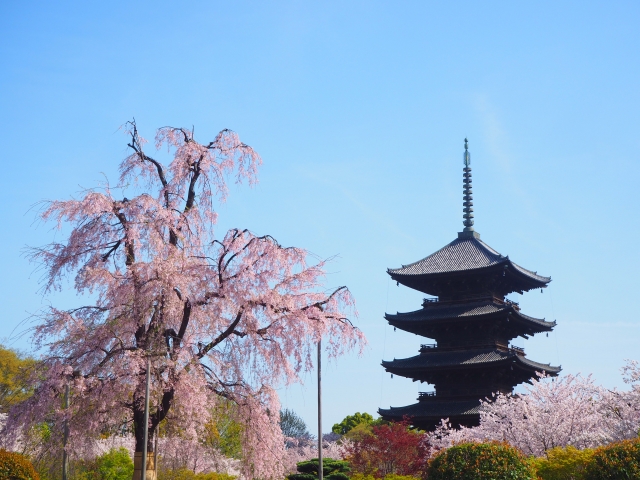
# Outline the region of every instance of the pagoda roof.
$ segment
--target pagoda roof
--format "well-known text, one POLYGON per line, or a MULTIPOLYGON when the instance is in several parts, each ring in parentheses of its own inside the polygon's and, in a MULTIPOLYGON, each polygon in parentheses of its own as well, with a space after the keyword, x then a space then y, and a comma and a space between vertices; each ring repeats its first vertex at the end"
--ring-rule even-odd
POLYGON ((534 371, 542 371, 548 374, 556 374, 560 372, 561 368, 533 361, 526 358, 520 350, 510 349, 503 350, 495 347, 491 348, 483 348, 459 350, 448 350, 440 351, 436 348, 429 352, 422 353, 416 356, 404 359, 395 359, 391 361, 382 361, 382 366, 389 371, 404 376, 411 377, 411 371, 415 370, 423 372, 429 370, 436 369, 476 366, 488 366, 500 363, 516 362, 526 369, 534 371))
POLYGON ((479 416, 481 405, 481 400, 477 399, 472 399, 456 400, 448 399, 438 400, 434 399, 402 407, 391 407, 388 409, 378 409, 378 413, 383 417, 401 419, 406 416, 412 418, 429 418, 437 421, 442 418, 473 416, 479 416))
POLYGON ((499 314, 511 314, 513 318, 528 324, 534 330, 538 332, 552 330, 556 322, 550 322, 523 314, 513 303, 486 299, 473 302, 458 303, 438 302, 427 302, 422 309, 405 313, 385 314, 385 319, 392 325, 408 331, 419 329, 422 324, 427 323, 431 324, 446 320, 457 321, 473 318, 478 320, 499 314))
POLYGON ((395 280, 405 285, 408 280, 409 286, 413 288, 416 277, 440 277, 448 274, 477 272, 501 265, 507 267, 516 274, 531 284, 531 288, 540 288, 550 282, 552 278, 539 275, 535 272, 524 268, 511 261, 508 256, 504 256, 482 241, 477 233, 473 232, 475 234, 469 235, 462 234, 456 239, 434 253, 416 262, 394 269, 388 269, 389 275, 395 280))

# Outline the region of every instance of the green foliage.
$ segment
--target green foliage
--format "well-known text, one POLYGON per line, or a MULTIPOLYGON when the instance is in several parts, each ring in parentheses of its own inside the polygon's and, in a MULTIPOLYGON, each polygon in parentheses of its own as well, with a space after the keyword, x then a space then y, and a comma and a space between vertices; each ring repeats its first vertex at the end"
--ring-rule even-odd
MULTIPOLYGON (((323 478, 327 480, 349 480, 348 474, 351 470, 348 462, 341 460, 337 460, 329 458, 323 458, 323 478)), ((310 460, 297 463, 297 470, 299 473, 288 475, 287 480, 318 480, 318 474, 319 462, 318 457, 310 460)))
POLYGON ((14 405, 28 398, 33 393, 27 382, 36 363, 34 359, 26 357, 11 349, 6 348, 0 345, 0 413, 6 413, 14 405))
POLYGON ((407 475, 403 475, 389 474, 382 479, 385 480, 419 480, 419 478, 417 477, 407 475))
POLYGON ((235 480, 237 477, 224 473, 218 473, 214 472, 206 473, 195 473, 191 470, 187 469, 181 469, 179 470, 168 470, 158 474, 158 480, 235 480))
POLYGON ((373 432, 373 428, 372 424, 366 423, 361 423, 356 425, 347 432, 344 436, 349 439, 353 441, 362 441, 366 437, 374 435, 373 432))
POLYGON ((130 480, 132 477, 134 469, 134 464, 127 450, 123 448, 111 449, 110 451, 96 459, 96 465, 100 480, 130 480))
POLYGON ((228 401, 220 401, 215 407, 212 412, 212 420, 205 425, 205 436, 201 439, 202 445, 219 451, 228 457, 237 459, 241 457, 242 453, 242 438, 243 428, 242 424, 235 420, 235 414, 238 406, 228 401))
MULTIPOLYGON (((382 478, 382 480, 420 480, 420 477, 416 477, 407 475, 403 475, 389 474, 382 478)), ((373 475, 367 474, 356 473, 351 475, 350 480, 378 480, 373 475)))
POLYGON ((0 479, 25 480, 39 480, 39 476, 30 461, 24 456, 14 452, 10 452, 0 449, 0 479))
POLYGON ((287 437, 297 438, 310 436, 305 423, 303 419, 292 410, 288 409, 285 409, 280 412, 280 422, 279 422, 283 435, 287 437))
POLYGON ((431 480, 532 480, 536 478, 533 467, 523 454, 513 447, 505 443, 491 442, 493 443, 466 443, 453 446, 441 452, 430 461, 427 471, 427 477, 431 480))
POLYGON ((636 479, 640 479, 640 440, 636 439, 614 443, 603 447, 598 448, 593 452, 593 457, 586 470, 585 480, 605 480, 613 479, 617 480, 636 479))
POLYGON ((545 457, 539 458, 534 458, 532 462, 537 471, 538 477, 542 480, 584 480, 587 466, 592 460, 594 450, 590 449, 580 450, 572 446, 565 447, 567 448, 558 447, 548 450, 545 457))
POLYGON ((361 414, 360 412, 357 412, 353 415, 349 415, 342 420, 342 422, 333 425, 332 430, 335 434, 345 435, 351 430, 358 425, 366 425, 379 424, 382 420, 374 420, 372 416, 366 412, 361 414))

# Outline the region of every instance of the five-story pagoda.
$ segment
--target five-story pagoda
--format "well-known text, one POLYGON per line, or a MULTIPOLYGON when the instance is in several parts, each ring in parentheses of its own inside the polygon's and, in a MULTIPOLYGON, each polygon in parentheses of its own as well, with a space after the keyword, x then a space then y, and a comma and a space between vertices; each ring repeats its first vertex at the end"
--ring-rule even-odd
POLYGON ((474 426, 479 423, 479 402, 497 392, 511 393, 515 386, 532 378, 540 371, 552 376, 557 375, 561 368, 528 360, 522 349, 511 346, 510 341, 518 336, 526 338, 537 333, 551 331, 556 323, 527 316, 521 312, 518 304, 504 298, 510 293, 545 288, 551 279, 521 267, 480 240, 480 235, 474 229, 470 156, 465 138, 464 167, 464 228, 455 240, 436 252, 419 261, 387 271, 394 281, 433 297, 424 300, 421 310, 406 313, 386 314, 385 319, 394 327, 435 340, 435 344, 422 345, 417 356, 381 362, 388 373, 435 385, 435 391, 419 394, 418 403, 406 406, 378 410, 385 420, 399 420, 409 416, 413 425, 425 429, 433 429, 445 417, 454 425, 474 426))

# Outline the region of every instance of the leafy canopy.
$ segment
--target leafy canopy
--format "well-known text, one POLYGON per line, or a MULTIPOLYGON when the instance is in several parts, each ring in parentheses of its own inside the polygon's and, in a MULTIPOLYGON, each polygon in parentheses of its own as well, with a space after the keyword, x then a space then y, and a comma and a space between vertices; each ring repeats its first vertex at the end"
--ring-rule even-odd
POLYGON ((0 345, 0 413, 7 413, 12 406, 23 401, 32 394, 32 389, 28 382, 36 362, 35 360, 29 357, 22 355, 16 351, 0 345))
POLYGON ((306 424, 303 419, 292 410, 288 409, 280 410, 280 423, 279 421, 283 436, 291 438, 305 438, 310 437, 306 424))
POLYGON ((362 424, 366 425, 370 425, 374 423, 374 419, 371 414, 365 413, 356 412, 355 414, 346 416, 340 423, 334 424, 332 428, 332 432, 340 435, 344 435, 346 434, 355 427, 362 424))

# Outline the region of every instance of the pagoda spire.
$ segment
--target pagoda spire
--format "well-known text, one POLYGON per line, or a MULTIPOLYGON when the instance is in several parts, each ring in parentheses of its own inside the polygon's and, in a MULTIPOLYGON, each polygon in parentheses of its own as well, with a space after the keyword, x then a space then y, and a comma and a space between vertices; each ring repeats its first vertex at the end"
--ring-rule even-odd
POLYGON ((473 205, 472 186, 472 176, 470 164, 470 154, 468 150, 468 141, 465 137, 465 150, 463 156, 464 165, 463 172, 463 224, 465 228, 459 233, 459 237, 472 237, 479 238, 479 233, 475 232, 473 225, 474 225, 473 205))

